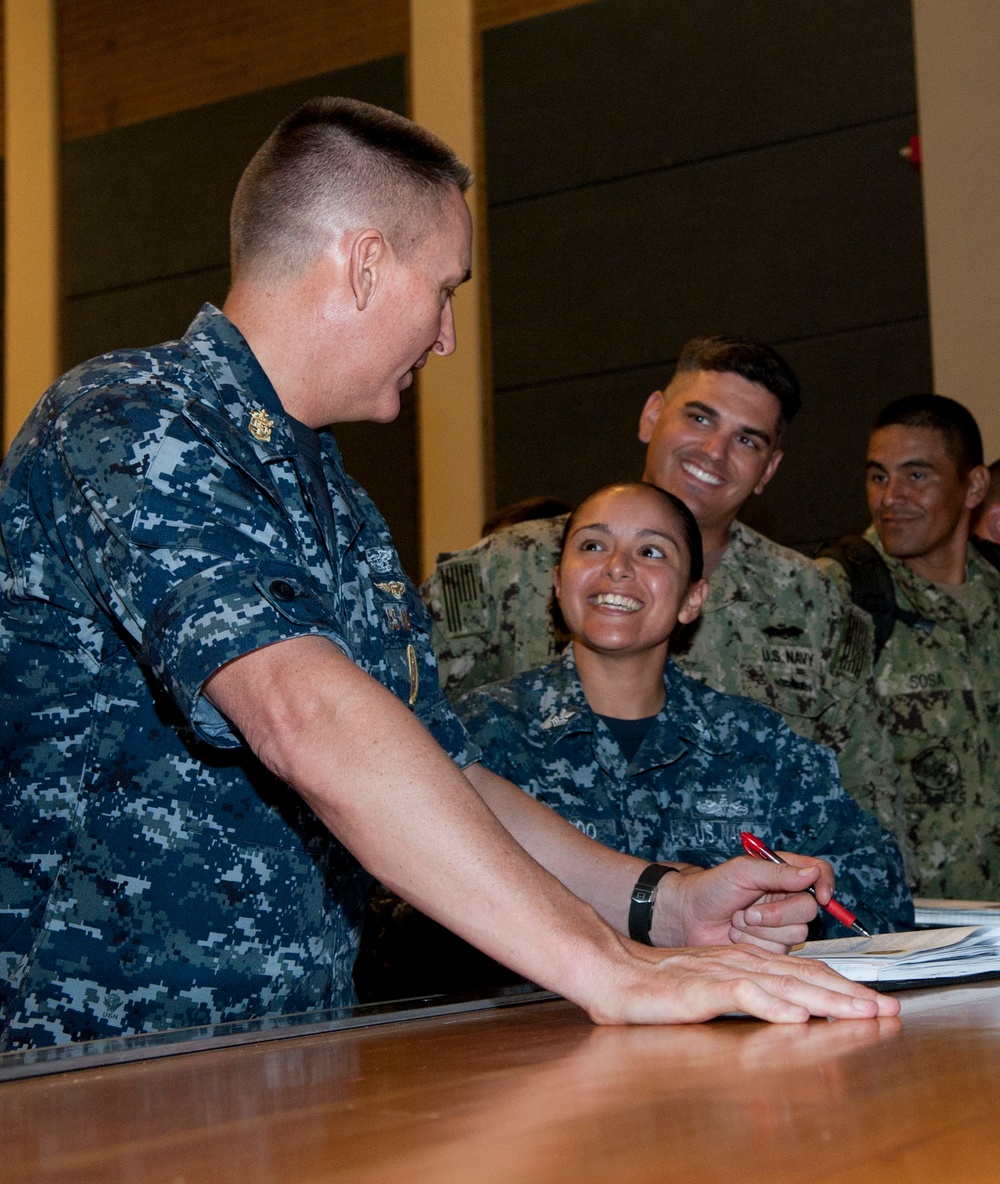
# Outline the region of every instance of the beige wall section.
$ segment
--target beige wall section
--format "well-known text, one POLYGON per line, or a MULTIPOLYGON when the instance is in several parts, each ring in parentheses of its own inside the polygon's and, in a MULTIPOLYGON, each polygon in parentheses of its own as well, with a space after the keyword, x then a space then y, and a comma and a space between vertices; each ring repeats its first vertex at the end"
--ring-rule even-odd
MULTIPOLYGON (((473 279, 460 289, 453 300, 458 346, 452 358, 430 357, 418 380, 417 397, 421 517, 420 562, 423 576, 432 569, 437 552, 468 546, 479 537, 487 502, 487 389, 483 306, 485 298, 483 234, 484 224, 481 181, 468 194, 474 229, 473 279)), ((409 76, 411 117, 441 137, 475 168, 480 159, 479 58, 472 0, 411 0, 409 76)))
POLYGON ((4 453, 42 391, 57 376, 59 360, 58 189, 58 141, 55 0, 4 0, 4 23, 6 156, 5 173, 5 325, 4 453))
POLYGON ((976 416, 983 432, 987 462, 1000 456, 1000 2, 996 0, 913 0, 913 7, 933 363, 936 391, 966 404, 976 416))

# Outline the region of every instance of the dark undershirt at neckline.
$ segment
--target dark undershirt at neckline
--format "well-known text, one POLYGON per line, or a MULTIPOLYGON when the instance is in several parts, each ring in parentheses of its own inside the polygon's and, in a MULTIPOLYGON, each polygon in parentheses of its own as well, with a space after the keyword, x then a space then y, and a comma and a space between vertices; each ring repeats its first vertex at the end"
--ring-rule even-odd
POLYGON ((620 748, 627 762, 631 762, 646 736, 657 719, 656 715, 639 719, 622 719, 602 715, 597 716, 606 724, 620 748))

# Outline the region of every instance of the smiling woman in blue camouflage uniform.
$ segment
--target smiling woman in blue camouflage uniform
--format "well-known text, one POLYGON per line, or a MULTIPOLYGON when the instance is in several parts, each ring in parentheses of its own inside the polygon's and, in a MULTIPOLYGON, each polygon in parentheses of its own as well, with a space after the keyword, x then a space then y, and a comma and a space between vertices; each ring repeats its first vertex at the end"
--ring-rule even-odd
MULTIPOLYGON (((686 505, 654 485, 638 483, 606 487, 583 501, 568 522, 554 588, 573 642, 558 661, 470 693, 460 700, 457 711, 484 752, 484 764, 557 810, 587 835, 641 858, 707 865, 740 852, 739 831, 752 830, 776 847, 826 858, 836 870, 838 895, 875 930, 911 926, 913 916, 899 852, 891 837, 843 791, 831 752, 794 734, 777 714, 753 701, 716 692, 685 676, 666 656, 674 626, 695 620, 706 595, 699 530, 686 505)), ((825 934, 842 937, 846 931, 824 914, 825 934)))

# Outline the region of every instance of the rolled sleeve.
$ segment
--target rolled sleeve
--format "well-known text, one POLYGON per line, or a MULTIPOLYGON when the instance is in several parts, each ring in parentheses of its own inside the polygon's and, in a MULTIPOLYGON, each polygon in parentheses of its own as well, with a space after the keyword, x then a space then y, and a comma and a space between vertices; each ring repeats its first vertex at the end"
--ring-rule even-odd
POLYGON ((230 747, 241 743, 228 723, 202 694, 205 682, 223 665, 252 651, 296 636, 325 635, 349 656, 353 656, 343 630, 310 575, 300 567, 279 560, 265 559, 255 565, 220 563, 177 585, 159 602, 143 633, 143 649, 155 676, 166 686, 200 737, 217 746, 230 747))

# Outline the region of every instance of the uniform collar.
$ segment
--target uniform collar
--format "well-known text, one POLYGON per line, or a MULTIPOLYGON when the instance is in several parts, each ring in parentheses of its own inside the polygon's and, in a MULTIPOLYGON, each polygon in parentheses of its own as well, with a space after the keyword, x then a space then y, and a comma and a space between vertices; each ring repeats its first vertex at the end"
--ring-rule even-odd
POLYGON ((996 601, 997 593, 989 590, 991 568, 969 543, 967 547, 966 568, 966 582, 970 589, 970 596, 961 600, 950 594, 940 586, 917 574, 902 560, 891 557, 885 551, 873 525, 864 536, 875 548, 883 558, 897 587, 919 616, 931 621, 967 623, 973 626, 990 611, 991 603, 996 601))
MULTIPOLYGON (((228 416, 237 426, 237 435, 243 445, 251 448, 262 464, 280 461, 298 462, 298 445, 288 416, 271 382, 239 329, 214 304, 205 303, 184 335, 184 342, 208 375, 228 416)), ((339 528, 347 545, 360 533, 363 515, 344 474, 339 448, 330 432, 322 430, 319 434, 326 456, 340 477, 337 486, 340 504, 333 504, 339 528)), ((329 551, 333 540, 325 540, 329 551)))
POLYGON ((297 455, 297 445, 285 411, 271 382, 239 329, 214 305, 205 303, 183 337, 185 343, 199 361, 212 382, 227 413, 264 463, 284 459, 297 455))
POLYGON ((740 586, 737 573, 744 569, 745 565, 742 557, 746 555, 752 546, 753 534, 748 528, 738 521, 734 520, 729 529, 727 544, 718 565, 709 578, 709 596, 702 608, 702 613, 713 612, 730 604, 739 598, 740 586))
MULTIPOLYGON (((698 697, 700 686, 687 678, 669 659, 664 672, 666 702, 633 762, 642 770, 674 762, 692 745, 712 754, 726 753, 730 749, 718 739, 698 697)), ((608 733, 587 702, 576 669, 573 642, 552 666, 552 693, 539 725, 555 745, 571 735, 608 733)))

